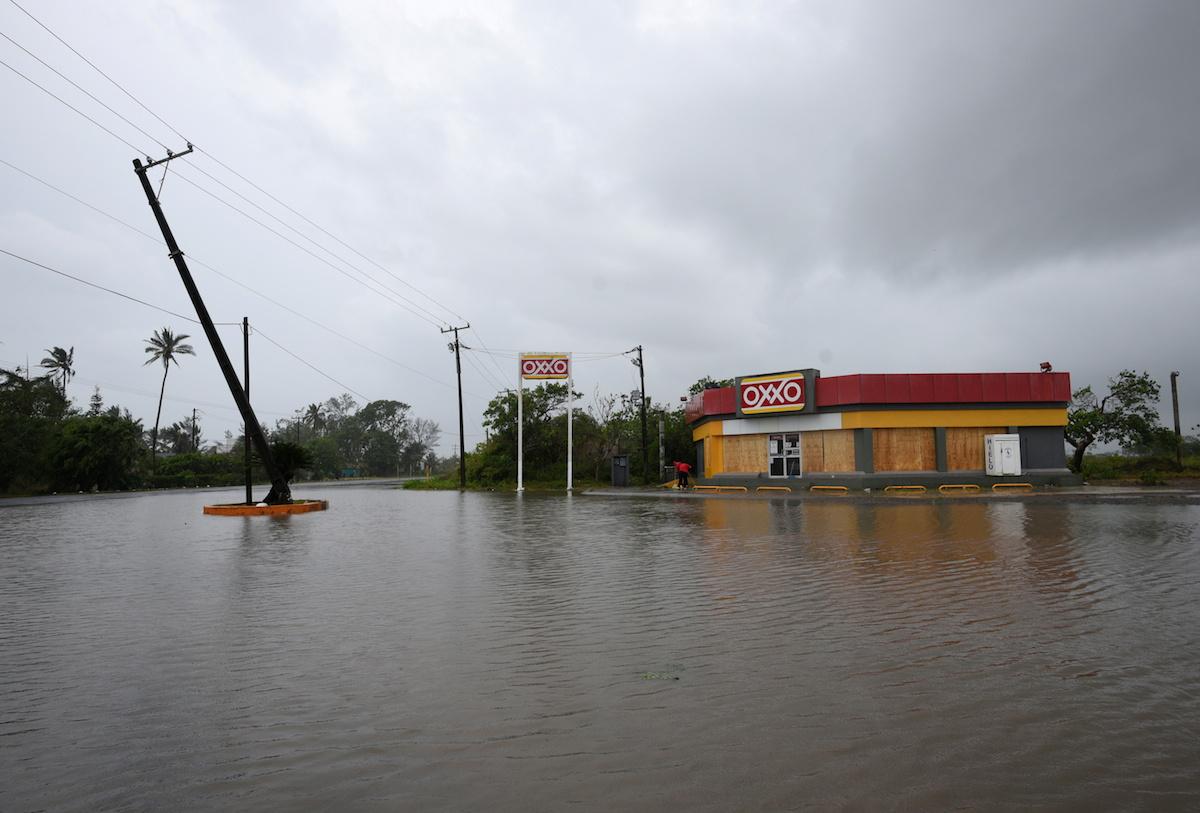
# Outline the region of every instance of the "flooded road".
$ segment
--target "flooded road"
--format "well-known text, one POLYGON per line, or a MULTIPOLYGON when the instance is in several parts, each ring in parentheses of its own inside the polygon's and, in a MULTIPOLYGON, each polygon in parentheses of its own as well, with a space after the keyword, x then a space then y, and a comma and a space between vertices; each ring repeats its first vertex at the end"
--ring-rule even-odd
POLYGON ((1200 506, 1185 504, 1074 504, 1055 502, 834 502, 642 499, 407 492, 377 488, 338 488, 328 513, 278 518, 202 517, 203 494, 187 493, 65 503, 0 506, 0 810, 192 809, 619 810, 945 809, 949 808, 1196 809, 1200 798, 1200 506))

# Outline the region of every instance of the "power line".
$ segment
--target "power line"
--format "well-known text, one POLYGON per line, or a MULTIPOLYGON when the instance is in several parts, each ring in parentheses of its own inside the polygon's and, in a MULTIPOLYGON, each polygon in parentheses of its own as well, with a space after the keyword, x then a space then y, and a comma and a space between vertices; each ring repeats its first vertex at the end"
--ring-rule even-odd
MULTIPOLYGON (((376 289, 274 229, 205 187, 177 172, 182 180, 222 203, 273 234, 355 282, 394 305, 440 329, 441 325, 435 318, 427 317, 376 289)), ((136 146, 59 96, 7 63, 0 59, 0 64, 12 71, 47 95, 59 102, 131 149, 142 155, 147 155, 148 151, 136 146)), ((391 291, 371 277, 367 278, 387 291, 391 291)))
POLYGON ((146 151, 134 145, 74 106, 6 62, 0 59, 0 64, 8 69, 90 122, 140 155, 145 155, 146 151))
POLYGON ((164 120, 116 81, 69 44, 45 24, 14 0, 9 2, 17 8, 73 53, 120 90, 144 110, 169 129, 179 138, 184 141, 188 140, 164 120))
MULTIPOLYGON (((196 150, 294 215, 340 245, 387 274, 400 283, 460 321, 468 321, 455 311, 394 273, 389 269, 340 238, 230 166, 208 151, 197 146, 196 150)), ((190 144, 191 141, 134 95, 71 45, 48 26, 14 0, 9 0, 13 5, 114 86, 178 137, 190 144)), ((329 254, 406 302, 436 320, 438 317, 423 307, 374 279, 364 271, 311 238, 304 234, 237 191, 200 167, 192 165, 195 170, 208 177, 242 199, 254 206, 280 223, 329 254)), ((8 40, 77 88, 125 122, 165 148, 161 141, 157 139, 74 82, 63 74, 10 38, 8 40)), ((75 108, 68 106, 133 149, 132 145, 75 108)), ((473 331, 481 346, 487 351, 487 344, 478 329, 473 329, 473 331)), ((489 360, 503 380, 505 374, 495 359, 489 356, 489 360)), ((412 311, 387 297, 384 298, 405 310, 412 311)), ((33 84, 58 99, 58 97, 36 83, 33 84)), ((441 330, 441 325, 434 320, 433 324, 441 330)), ((266 227, 255 219, 249 218, 261 226, 266 227)), ((225 202, 214 194, 215 199, 225 202)), ((192 182, 203 191, 208 191, 192 182)), ((137 150, 144 154, 145 150, 137 150)), ((274 230, 268 229, 279 236, 274 230)), ((238 211, 236 207, 231 207, 238 211)))
MULTIPOLYGON (((198 320, 146 301, 75 276, 7 250, 0 247, 0 252, 13 258, 85 285, 114 295, 173 316, 196 324, 200 324, 198 320)), ((217 323, 226 325, 235 323, 217 323)))
MULTIPOLYGON (((360 251, 262 187, 205 149, 196 146, 196 150, 230 173, 340 245, 352 252, 357 256, 373 265, 430 302, 459 320, 466 321, 460 314, 397 275, 385 266, 360 251)), ((14 0, 9 0, 13 5, 65 47, 173 133, 176 137, 191 144, 193 142, 156 113, 138 98, 75 48, 47 25, 14 0)), ((122 119, 153 140, 158 141, 137 126, 121 115, 122 119)), ((227 189, 234 190, 222 183, 227 189)), ((210 174, 204 173, 215 180, 210 174)), ((113 110, 106 105, 106 109, 113 110)), ((197 171, 204 171, 197 167, 197 171)), ((57 70, 50 68, 61 75, 57 70)), ((482 345, 483 340, 479 337, 482 345)), ((121 116, 113 111, 115 115, 121 116)))
POLYGON ((366 396, 342 383, 313 365, 309 362, 275 341, 265 334, 257 325, 255 328, 255 335, 260 336, 276 347, 335 384, 347 391, 358 396, 368 402, 372 400, 366 396))
POLYGON ((207 150, 197 146, 196 149, 214 162, 299 218, 328 237, 352 252, 356 255, 380 269, 404 285, 439 307, 460 321, 466 321, 461 315, 395 274, 384 266, 355 248, 310 219, 219 159, 207 150))
POLYGON ((327 266, 340 274, 409 313, 440 329, 441 324, 426 316, 393 299, 385 293, 372 287, 366 282, 356 277, 258 219, 244 210, 229 202, 192 180, 177 172, 177 176, 184 182, 198 189, 234 211, 327 266))
MULTIPOLYGON (((455 385, 432 376, 422 371, 405 364, 325 324, 318 320, 284 304, 266 294, 251 287, 190 254, 193 263, 210 271, 218 276, 281 309, 327 332, 400 368, 446 388, 453 389, 455 385)), ((145 231, 116 216, 1 158, 0 163, 122 226, 154 242, 158 245, 163 245, 161 237, 145 231)), ((464 390, 471 396, 483 399, 482 395, 464 390)))
POLYGON ((29 50, 4 32, 0 31, 0 36, 7 40, 22 51, 67 82, 101 106, 146 137, 158 144, 165 150, 167 146, 158 139, 114 109, 77 83, 29 50))
POLYGON ((202 174, 258 210, 318 248, 386 290, 403 301, 437 321, 439 327, 447 322, 425 308, 385 285, 362 269, 319 243, 274 214, 228 185, 215 176, 192 163, 189 168, 202 174))

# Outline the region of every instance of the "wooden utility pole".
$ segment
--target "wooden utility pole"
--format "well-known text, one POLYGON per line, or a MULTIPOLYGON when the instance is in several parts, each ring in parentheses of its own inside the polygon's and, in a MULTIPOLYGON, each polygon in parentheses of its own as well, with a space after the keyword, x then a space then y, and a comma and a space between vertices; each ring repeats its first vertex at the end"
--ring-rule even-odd
POLYGON ((639 344, 635 349, 638 355, 633 362, 639 369, 640 385, 641 446, 643 471, 643 485, 649 485, 647 428, 646 395, 644 381, 643 347, 639 344))
POLYGON ((458 392, 459 451, 460 488, 465 489, 466 485, 464 424, 463 414, 461 358, 460 353, 459 330, 465 330, 470 327, 469 323, 459 327, 450 327, 439 331, 444 334, 453 332, 454 336, 453 349, 455 355, 458 392))
MULTIPOLYGON (((251 441, 248 425, 244 424, 244 457, 245 479, 245 495, 247 504, 252 504, 252 474, 251 441)), ((248 317, 243 317, 244 373, 243 385, 245 396, 248 402, 250 395, 250 379, 249 326, 248 317)))
POLYGON ((1180 419, 1177 380, 1180 374, 1180 371, 1172 371, 1170 375, 1174 423, 1174 429, 1177 440, 1177 467, 1182 470, 1182 450, 1183 442, 1180 419))
POLYGON ((174 262, 228 386, 262 462, 272 482, 272 486, 265 500, 266 504, 282 504, 291 502, 290 487, 273 459, 269 445, 243 388, 237 377, 228 355, 171 230, 147 174, 148 169, 192 152, 193 148, 189 143, 187 151, 177 154, 169 152, 167 157, 143 165, 140 159, 133 159, 133 165, 169 251, 169 256, 174 262))

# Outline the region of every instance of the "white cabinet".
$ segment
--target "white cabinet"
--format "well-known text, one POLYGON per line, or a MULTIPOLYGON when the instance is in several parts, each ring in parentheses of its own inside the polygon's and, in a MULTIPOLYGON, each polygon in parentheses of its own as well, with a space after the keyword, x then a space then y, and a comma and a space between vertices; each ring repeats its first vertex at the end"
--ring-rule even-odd
POLYGON ((985 436, 985 447, 986 475, 991 476, 1021 475, 1020 436, 1017 434, 995 434, 985 436))

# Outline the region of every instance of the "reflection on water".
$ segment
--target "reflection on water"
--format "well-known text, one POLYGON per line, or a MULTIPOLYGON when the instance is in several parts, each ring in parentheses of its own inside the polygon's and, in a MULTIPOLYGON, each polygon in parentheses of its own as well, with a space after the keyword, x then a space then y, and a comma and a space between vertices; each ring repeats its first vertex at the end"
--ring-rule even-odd
POLYGON ((203 518, 193 494, 0 508, 0 809, 377 807, 381 809, 741 809, 914 807, 1194 808, 1200 800, 1200 681, 1195 652, 1200 609, 1200 509, 1191 505, 1097 505, 1010 501, 613 500, 531 495, 418 493, 346 488, 328 513, 278 518, 203 518))

